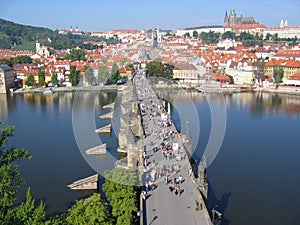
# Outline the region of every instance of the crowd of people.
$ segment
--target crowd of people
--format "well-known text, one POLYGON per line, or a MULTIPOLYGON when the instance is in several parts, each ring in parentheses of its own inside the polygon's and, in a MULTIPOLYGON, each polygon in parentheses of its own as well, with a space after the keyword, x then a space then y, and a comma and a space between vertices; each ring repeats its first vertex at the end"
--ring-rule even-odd
POLYGON ((141 112, 142 120, 142 124, 147 142, 145 143, 143 155, 144 164, 144 191, 141 193, 144 200, 149 196, 148 192, 155 189, 160 181, 164 181, 165 184, 169 186, 169 190, 179 196, 183 193, 182 183, 183 181, 182 176, 171 178, 180 171, 182 164, 179 160, 182 160, 181 153, 185 157, 183 147, 179 148, 177 143, 177 147, 175 150, 173 144, 179 140, 175 138, 179 136, 178 132, 172 124, 170 117, 160 102, 146 78, 142 75, 136 75, 133 81, 135 85, 141 112))

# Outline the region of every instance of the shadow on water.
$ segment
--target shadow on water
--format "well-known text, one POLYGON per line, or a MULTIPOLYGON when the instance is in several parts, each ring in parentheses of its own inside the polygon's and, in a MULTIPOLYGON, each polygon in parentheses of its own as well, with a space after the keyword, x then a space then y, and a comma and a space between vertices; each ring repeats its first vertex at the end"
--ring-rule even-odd
MULTIPOLYGON (((208 196, 206 202, 206 206, 211 217, 212 219, 213 215, 213 209, 221 213, 222 214, 221 219, 221 220, 222 221, 218 220, 218 216, 216 213, 214 216, 214 225, 229 225, 230 221, 226 218, 225 212, 227 208, 229 200, 231 196, 231 192, 227 192, 222 195, 220 199, 218 199, 214 191, 212 186, 209 181, 207 181, 208 185, 208 196)), ((194 159, 195 158, 190 158, 190 162, 193 170, 194 175, 197 180, 198 176, 198 173, 194 171, 198 171, 199 167, 199 162, 194 159)))
MULTIPOLYGON (((226 212, 225 212, 228 205, 229 200, 231 196, 231 192, 227 192, 222 195, 220 199, 218 199, 212 187, 208 181, 208 194, 207 207, 211 215, 212 213, 213 208, 221 213, 222 213, 221 222, 220 224, 225 225, 229 225, 230 223, 230 222, 226 217, 226 212)), ((217 218, 217 216, 214 217, 217 218)), ((217 224, 219 223, 214 223, 217 224)))

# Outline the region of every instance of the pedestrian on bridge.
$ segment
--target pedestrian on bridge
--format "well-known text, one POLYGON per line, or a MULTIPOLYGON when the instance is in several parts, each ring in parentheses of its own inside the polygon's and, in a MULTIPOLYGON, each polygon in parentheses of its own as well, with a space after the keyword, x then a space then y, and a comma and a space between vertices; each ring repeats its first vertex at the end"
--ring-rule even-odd
POLYGON ((182 179, 183 179, 181 175, 179 175, 178 179, 178 183, 181 184, 182 183, 182 179))
POLYGON ((164 177, 165 184, 167 185, 168 183, 168 175, 164 177))
POLYGON ((171 181, 169 185, 169 189, 171 193, 172 192, 174 188, 174 183, 171 181))

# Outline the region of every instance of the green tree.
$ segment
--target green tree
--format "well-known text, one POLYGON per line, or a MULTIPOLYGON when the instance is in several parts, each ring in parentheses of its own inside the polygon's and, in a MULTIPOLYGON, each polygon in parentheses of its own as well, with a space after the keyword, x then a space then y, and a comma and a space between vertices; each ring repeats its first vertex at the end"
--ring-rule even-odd
POLYGON ((70 71, 69 80, 72 85, 73 86, 77 86, 79 82, 79 72, 76 67, 76 65, 75 67, 74 65, 70 67, 70 71))
POLYGON ((84 61, 85 59, 85 54, 83 49, 72 49, 69 54, 65 56, 65 60, 66 59, 73 61, 84 61))
POLYGON ((223 33, 222 36, 223 39, 231 39, 232 40, 236 38, 236 34, 235 33, 230 31, 227 31, 223 33))
MULTIPOLYGON (((0 220, 1 224, 5 225, 16 224, 16 225, 21 224, 29 225, 30 224, 41 224, 44 219, 45 215, 44 208, 44 204, 41 202, 39 206, 35 208, 35 202, 32 197, 30 193, 30 189, 28 189, 26 197, 26 202, 22 202, 19 206, 16 206, 16 194, 17 192, 16 187, 18 187, 24 182, 18 170, 17 164, 21 159, 25 158, 30 159, 31 155, 24 149, 20 149, 13 147, 8 148, 10 149, 5 149, 5 145, 6 145, 9 137, 13 136, 14 128, 13 126, 4 126, 0 132, 0 220)), ((0 121, 0 127, 2 124, 0 121)))
POLYGON ((252 66, 255 68, 254 73, 254 75, 255 79, 259 80, 263 78, 264 74, 265 67, 265 63, 264 59, 260 59, 258 60, 254 62, 253 62, 252 66))
POLYGON ((272 37, 272 39, 276 42, 280 41, 279 40, 279 36, 278 33, 275 33, 272 37))
POLYGON ((137 189, 135 185, 137 180, 137 178, 135 174, 125 169, 117 168, 110 171, 105 171, 104 175, 105 179, 105 183, 103 185, 103 189, 112 208, 112 215, 114 216, 115 222, 114 224, 121 225, 129 225, 133 224, 136 219, 137 207, 137 189))
POLYGON ((113 83, 115 83, 120 79, 119 70, 119 69, 116 63, 114 63, 112 67, 111 72, 110 78, 113 83))
POLYGON ((195 31, 197 30, 193 31, 193 36, 194 38, 198 38, 198 36, 199 36, 197 31, 195 31))
POLYGON ((267 33, 265 37, 265 41, 266 39, 267 41, 272 39, 272 35, 269 33, 267 33))
POLYGON ((28 86, 32 86, 31 87, 35 85, 35 79, 32 73, 30 73, 27 77, 26 82, 25 80, 25 84, 28 86))
POLYGON ((187 32, 184 34, 184 38, 190 38, 191 37, 189 32, 187 32))
POLYGON ((73 206, 73 207, 69 209, 66 219, 67 224, 72 225, 78 225, 89 224, 91 225, 96 224, 107 225, 111 225, 113 224, 107 209, 107 207, 104 201, 100 199, 100 194, 98 193, 94 193, 93 195, 85 199, 80 200, 75 202, 77 203, 73 206))
POLYGON ((279 86, 279 83, 282 83, 282 79, 284 74, 284 71, 282 67, 275 67, 273 72, 273 76, 276 86, 276 90, 279 86))
POLYGON ((85 70, 84 75, 86 80, 89 85, 91 85, 95 83, 96 81, 96 79, 94 75, 93 69, 91 67, 87 67, 85 70))
POLYGON ((219 41, 221 34, 219 33, 220 32, 216 33, 213 31, 209 31, 208 33, 204 32, 201 32, 199 36, 199 38, 203 40, 204 42, 208 44, 213 43, 217 43, 219 41))
POLYGON ((108 73, 105 66, 100 66, 98 70, 98 78, 97 76, 98 83, 104 83, 107 79, 107 73, 108 73))
POLYGON ((40 86, 44 86, 45 84, 45 77, 44 70, 40 69, 39 68, 38 75, 38 85, 40 86))
POLYGON ((51 81, 54 87, 55 86, 58 84, 58 80, 57 73, 55 72, 53 72, 51 77, 51 81))
POLYGON ((124 66, 127 61, 127 58, 125 57, 121 59, 120 63, 121 67, 124 66))
POLYGON ((241 32, 239 36, 239 40, 243 41, 244 40, 253 40, 254 38, 254 36, 248 32, 244 32, 246 31, 242 32, 241 32))
MULTIPOLYGON (((20 186, 23 182, 23 181, 18 170, 17 164, 21 159, 25 158, 30 159, 31 155, 24 149, 20 149, 13 147, 5 150, 5 145, 9 137, 13 136, 14 128, 13 126, 4 126, 0 132, 0 223, 4 225, 9 225, 13 224, 18 225, 29 225, 33 224, 38 225, 43 225, 45 218, 45 204, 41 201, 37 207, 35 201, 32 196, 30 192, 30 188, 27 189, 26 200, 18 205, 16 203, 17 200, 16 195, 17 191, 16 188, 20 186)), ((0 125, 2 125, 1 121, 0 125)))
POLYGON ((16 64, 28 64, 32 63, 32 58, 31 60, 30 56, 27 56, 23 55, 25 56, 21 55, 23 56, 18 56, 14 58, 13 59, 13 63, 16 64))
POLYGON ((25 225, 32 225, 30 224, 42 225, 44 224, 45 216, 45 204, 42 202, 36 207, 35 201, 30 192, 30 188, 28 188, 26 195, 26 201, 21 203, 20 205, 10 210, 8 213, 14 222, 14 224, 25 225))
MULTIPOLYGON (((4 64, 9 66, 12 67, 13 66, 13 62, 12 59, 7 60, 9 59, 1 59, 0 61, 0 65, 4 64)), ((1 43, 0 45, 0 50, 1 48, 1 43)))
POLYGON ((66 214, 60 214, 62 215, 57 215, 48 219, 45 223, 45 225, 66 225, 67 221, 66 223, 66 214))
POLYGON ((164 77, 166 77, 168 79, 172 79, 173 77, 173 73, 174 65, 167 63, 163 65, 163 73, 164 77))
POLYGON ((230 84, 234 84, 234 80, 233 76, 226 74, 226 77, 227 75, 230 79, 230 84))
POLYGON ((146 74, 149 76, 162 76, 164 72, 163 70, 163 66, 162 62, 158 61, 153 61, 149 62, 146 66, 146 74))

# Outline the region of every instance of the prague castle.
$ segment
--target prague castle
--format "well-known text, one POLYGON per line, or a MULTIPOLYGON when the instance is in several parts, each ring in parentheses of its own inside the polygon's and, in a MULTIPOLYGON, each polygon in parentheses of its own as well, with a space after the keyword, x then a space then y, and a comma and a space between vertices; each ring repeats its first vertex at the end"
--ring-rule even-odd
POLYGON ((239 18, 237 15, 236 11, 234 9, 232 10, 231 10, 229 15, 228 15, 226 10, 225 14, 224 23, 224 27, 229 27, 244 24, 255 24, 257 23, 252 16, 250 17, 243 17, 242 14, 239 18))

